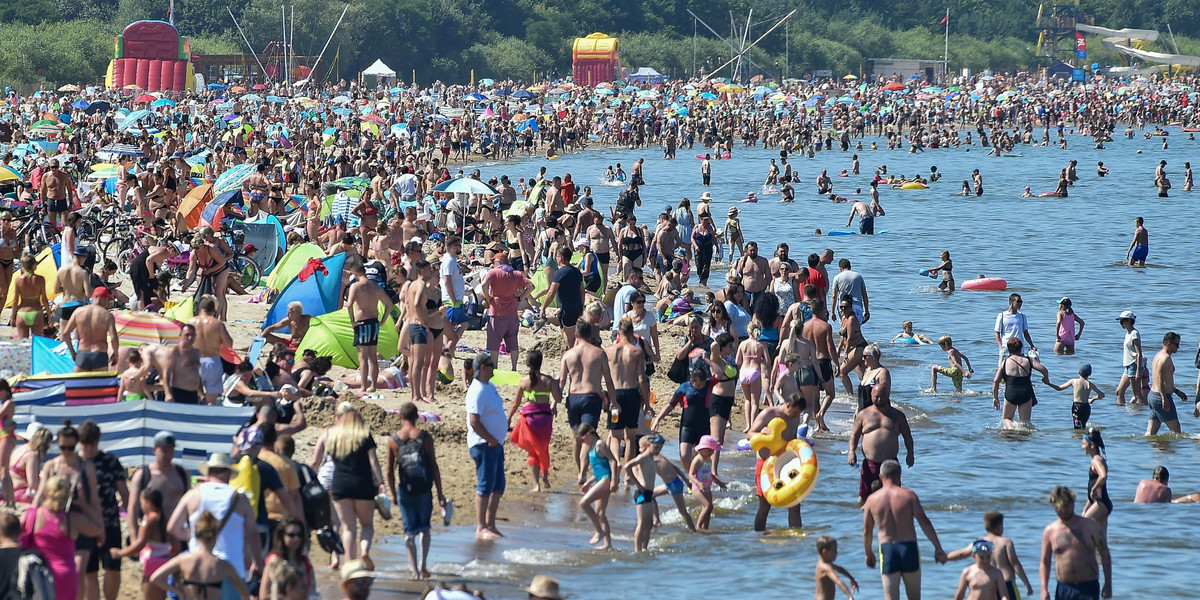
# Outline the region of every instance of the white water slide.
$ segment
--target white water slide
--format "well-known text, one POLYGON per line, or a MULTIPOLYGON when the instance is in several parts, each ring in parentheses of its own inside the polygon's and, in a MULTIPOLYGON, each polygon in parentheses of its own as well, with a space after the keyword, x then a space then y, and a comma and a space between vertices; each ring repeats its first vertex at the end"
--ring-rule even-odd
POLYGON ((1200 67, 1200 56, 1195 56, 1154 52, 1130 46, 1155 42, 1158 38, 1159 32, 1155 30, 1135 29, 1128 28, 1117 30, 1107 28, 1077 24, 1076 29, 1082 32, 1103 36, 1102 45, 1109 50, 1135 57, 1150 62, 1167 65, 1189 67, 1200 67))

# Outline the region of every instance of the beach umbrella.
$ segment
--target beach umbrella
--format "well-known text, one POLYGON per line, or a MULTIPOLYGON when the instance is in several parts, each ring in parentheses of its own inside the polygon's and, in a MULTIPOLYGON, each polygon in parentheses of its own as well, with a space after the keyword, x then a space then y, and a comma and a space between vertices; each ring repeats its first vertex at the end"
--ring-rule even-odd
POLYGON ((609 88, 601 88, 596 90, 596 95, 603 95, 608 96, 614 94, 613 90, 609 88))
POLYGON ((362 191, 369 187, 371 181, 367 178, 363 177, 349 176, 351 177, 344 177, 330 182, 330 185, 339 189, 354 190, 362 191))
POLYGON ((78 92, 80 88, 73 84, 66 84, 57 89, 62 92, 78 92))
POLYGON ((373 123, 379 125, 385 125, 386 121, 378 115, 372 114, 368 114, 358 117, 363 121, 373 123))
POLYGON ((138 121, 146 118, 150 116, 150 111, 143 109, 129 112, 121 122, 120 129, 125 130, 129 129, 138 124, 138 121))
POLYGON ((154 101, 157 98, 148 94, 141 94, 132 100, 133 103, 149 103, 154 101))
POLYGON ((527 90, 519 90, 513 93, 511 97, 518 99, 530 99, 535 98, 533 94, 527 90))
POLYGON ((259 83, 252 86, 252 89, 257 90, 264 90, 269 89, 267 88, 269 87, 264 84, 259 83))
POLYGON ((227 170, 219 176, 214 185, 213 189, 215 194, 219 196, 228 191, 233 190, 240 189, 244 182, 250 178, 256 171, 257 166, 253 163, 244 163, 235 166, 227 170))
POLYGON ((483 95, 476 92, 477 93, 472 93, 464 96, 464 100, 481 101, 488 99, 483 95))
POLYGON ((270 95, 265 98, 268 103, 285 103, 286 101, 284 98, 277 96, 270 95))
POLYGON ((433 191, 437 191, 455 193, 460 193, 494 195, 500 193, 487 184, 475 179, 466 177, 449 180, 433 187, 433 191))
POLYGON ((124 156, 143 156, 144 154, 138 147, 131 144, 111 144, 100 149, 97 153, 97 157, 103 160, 114 160, 119 157, 124 156))
POLYGON ((175 106, 176 104, 175 102, 169 99, 165 98, 161 98, 156 100, 151 103, 151 106, 159 107, 166 106, 175 106))
POLYGON ((332 112, 340 116, 348 116, 354 113, 353 111, 347 108, 343 107, 333 108, 332 112))
POLYGON ((565 89, 559 88, 555 88, 550 90, 545 94, 550 95, 561 95, 566 94, 570 91, 565 89))
POLYGON ((330 102, 334 104, 347 104, 351 102, 351 100, 348 96, 341 95, 334 98, 330 102))
POLYGON ((88 114, 94 114, 97 112, 102 112, 111 110, 112 106, 108 101, 98 101, 92 102, 83 110, 88 114))
POLYGON ((178 343, 180 338, 181 324, 176 321, 148 312, 126 310, 114 313, 117 333, 120 339, 120 346, 137 347, 143 344, 152 344, 174 345, 178 343))
POLYGON ((709 92, 704 92, 700 94, 699 93, 699 97, 706 100, 713 101, 718 100, 718 96, 709 92))
POLYGON ((718 88, 718 91, 722 93, 740 93, 745 91, 743 87, 733 84, 727 84, 718 88))
POLYGON ((256 94, 251 93, 242 96, 241 99, 242 101, 251 102, 260 102, 264 99, 262 97, 256 94))
POLYGON ((222 91, 228 89, 228 86, 218 83, 211 83, 207 85, 207 89, 222 91))
POLYGON ((238 85, 240 86, 234 86, 229 90, 233 93, 237 93, 238 94, 247 92, 247 89, 245 87, 238 85))
POLYGON ((897 92, 905 90, 906 88, 904 85, 898 82, 891 82, 880 88, 884 91, 893 92, 897 92))
POLYGON ((14 169, 6 165, 0 165, 0 182, 17 181, 22 179, 21 174, 14 169))
POLYGON ((81 100, 77 100, 70 105, 74 108, 83 109, 88 108, 88 102, 81 100))

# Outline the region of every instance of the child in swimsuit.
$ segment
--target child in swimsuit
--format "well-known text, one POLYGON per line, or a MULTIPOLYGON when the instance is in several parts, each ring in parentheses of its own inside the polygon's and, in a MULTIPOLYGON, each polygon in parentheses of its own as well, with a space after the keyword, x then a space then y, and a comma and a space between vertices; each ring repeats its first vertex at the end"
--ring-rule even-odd
POLYGON ((635 530, 635 553, 647 551, 652 528, 655 509, 653 498, 657 475, 657 470, 654 465, 653 454, 650 450, 651 445, 649 436, 643 436, 639 442, 640 453, 621 467, 631 481, 635 482, 637 489, 635 500, 637 519, 635 530))
POLYGON ((606 511, 610 495, 617 487, 617 479, 613 477, 612 466, 618 462, 609 449, 607 444, 601 442, 593 426, 587 423, 581 423, 577 429, 576 434, 581 443, 592 447, 588 454, 591 476, 580 488, 584 495, 577 503, 591 521, 596 531, 588 543, 592 545, 603 542, 597 549, 606 550, 611 548, 611 533, 606 511))
POLYGON ((692 482, 692 494, 701 503, 701 509, 696 522, 698 528, 705 530, 709 529, 713 507, 712 486, 714 482, 724 490, 727 486, 712 470, 712 460, 714 455, 723 448, 712 435, 704 435, 696 447, 697 453, 693 459, 689 468, 689 476, 692 482))
POLYGON ((161 491, 154 489, 143 489, 139 499, 143 516, 139 521, 137 534, 132 538, 130 546, 123 548, 109 548, 110 556, 116 560, 138 555, 143 567, 143 593, 145 598, 151 598, 162 593, 149 582, 150 577, 171 558, 172 546, 166 534, 166 521, 163 512, 161 491))
POLYGON ((962 393, 962 381, 964 377, 970 378, 973 371, 968 358, 954 347, 952 339, 949 335, 942 335, 938 341, 938 345, 946 352, 950 366, 933 365, 931 369, 932 381, 932 386, 927 392, 936 394, 937 375, 941 374, 951 378, 954 383, 956 392, 962 393))
POLYGON ((1080 338, 1085 322, 1074 313, 1070 298, 1065 297, 1060 300, 1058 312, 1056 318, 1056 340, 1054 348, 1055 354, 1062 355, 1073 355, 1076 341, 1080 338), (1075 328, 1078 323, 1078 329, 1075 328))
MULTIPOLYGON (((687 510, 686 502, 683 494, 686 486, 687 474, 679 467, 660 454, 666 440, 660 435, 650 435, 650 448, 658 475, 662 477, 665 484, 656 487, 654 491, 655 497, 670 495, 674 502, 678 512, 690 531, 695 532, 696 527, 690 514, 687 510)), ((660 521, 656 512, 656 524, 661 525, 660 521)))
POLYGON ((131 349, 127 357, 130 367, 122 373, 118 390, 117 398, 123 401, 133 401, 146 399, 149 395, 146 385, 146 379, 149 373, 149 369, 142 358, 139 349, 131 349))
POLYGON ((1073 392, 1073 401, 1071 409, 1074 430, 1086 430, 1091 411, 1090 405, 1106 396, 1089 378, 1092 372, 1091 364, 1084 363, 1078 370, 1079 377, 1071 379, 1060 385, 1048 383, 1049 387, 1059 391, 1071 388, 1073 392), (1093 397, 1089 397, 1092 391, 1097 394, 1093 397))
POLYGON ((916 333, 912 330, 914 326, 912 320, 906 320, 902 322, 902 331, 893 338, 891 343, 896 344, 897 342, 909 344, 927 345, 933 343, 931 339, 926 335, 922 333, 916 333))
POLYGON ((754 420, 761 402, 763 390, 761 375, 765 367, 767 359, 767 348, 758 338, 761 332, 761 326, 754 322, 749 329, 749 337, 740 343, 735 358, 735 363, 740 365, 739 378, 745 400, 746 427, 742 433, 748 433, 750 425, 754 420))

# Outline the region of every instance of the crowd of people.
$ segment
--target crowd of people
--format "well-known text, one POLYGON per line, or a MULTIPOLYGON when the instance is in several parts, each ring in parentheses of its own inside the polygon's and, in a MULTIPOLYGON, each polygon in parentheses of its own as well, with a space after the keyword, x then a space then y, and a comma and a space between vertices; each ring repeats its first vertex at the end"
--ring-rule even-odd
MULTIPOLYGON (((865 563, 881 569, 886 598, 920 591, 916 524, 934 545, 936 562, 972 557, 957 595, 1018 598, 1018 579, 1033 592, 998 512, 984 515, 985 535, 964 550, 945 552, 915 493, 901 486, 901 464, 915 464, 914 438, 905 413, 891 403, 892 374, 865 333, 872 302, 865 277, 829 248, 794 260, 787 242, 765 257, 732 205, 719 223, 712 207, 712 172, 746 146, 778 149, 763 187, 789 201, 803 182, 788 158, 885 147, 910 152, 977 146, 999 157, 1021 144, 1067 145, 1068 128, 1102 146, 1124 125, 1125 135, 1189 119, 1187 80, 1071 83, 986 75, 946 89, 895 81, 795 83, 734 90, 727 83, 678 81, 654 87, 490 84, 371 89, 332 84, 300 96, 251 96, 222 85, 177 97, 124 95, 117 91, 9 93, 0 111, 1 185, 7 211, 0 216, 0 286, 14 295, 10 321, 21 337, 55 335, 67 344, 79 372, 118 372, 121 399, 254 407, 255 415, 233 438, 229 453, 212 453, 201 466, 201 483, 173 462, 177 439, 165 430, 154 437, 154 461, 128 476, 119 458, 101 450, 98 423, 31 425, 18 442, 11 389, 0 380, 0 470, 6 507, 31 506, 22 519, 0 515, 0 571, 15 573, 19 546, 40 552, 59 598, 116 598, 122 558, 140 557, 146 598, 212 598, 225 593, 303 598, 317 591, 316 570, 306 556, 313 532, 340 572, 346 598, 364 600, 370 593, 376 512, 399 511, 413 580, 427 580, 434 508, 447 525, 452 517, 433 440, 418 408, 445 391, 467 329, 486 329, 486 348, 461 360, 467 425, 465 444, 476 467, 475 534, 480 541, 502 538, 496 518, 506 487, 508 442, 526 451, 534 493, 551 489, 552 432, 562 404, 573 441, 570 468, 598 549, 614 544, 607 512, 613 491, 633 488, 637 522, 632 549, 646 552, 659 517, 656 498, 670 497, 689 531, 711 527, 714 487, 725 488, 720 459, 742 393, 742 433, 753 436, 781 419, 783 440, 796 439, 801 424, 823 433, 839 386, 856 401, 848 448, 848 464, 859 465, 865 563), (246 355, 231 362, 230 295, 244 292, 236 258, 257 251, 215 231, 232 222, 269 216, 281 222, 289 246, 315 243, 325 255, 347 255, 339 306, 352 323, 357 373, 340 378, 370 401, 379 390, 408 386, 399 430, 387 433, 385 462, 356 403, 336 401, 331 357, 300 349, 316 316, 298 302, 261 334, 272 347, 261 365, 246 355), (610 209, 550 162, 528 177, 496 176, 453 164, 584 151, 591 145, 662 150, 664 160, 699 145, 701 195, 645 218, 655 175, 643 160, 609 169, 604 184, 623 187, 610 209), (189 295, 196 305, 176 344, 122 347, 111 308, 164 309, 189 295), (97 216, 108 211, 127 217, 137 250, 126 257, 130 289, 124 290, 116 259, 98 248, 97 216), (335 403, 335 417, 306 463, 296 460, 294 436, 307 428, 302 397, 335 403), (45 218, 62 260, 52 283, 38 273, 34 236, 19 221, 45 218), (229 181, 235 193, 199 224, 187 200, 206 183, 229 181), (546 325, 560 329, 564 349, 555 375, 539 350, 521 345, 546 325), (510 372, 525 368, 509 402, 493 380, 506 353, 510 372), (678 464, 664 455, 663 427, 678 407, 678 464), (678 386, 665 402, 651 406, 651 382, 678 386), (383 327, 396 328, 397 355, 380 352, 383 327), (729 265, 723 282, 713 285, 714 262, 729 265), (681 332, 679 348, 666 347, 669 331, 681 332), (112 178, 87 175, 115 168, 112 178), (689 515, 687 495, 701 510, 689 515)), ((1087 366, 1058 386, 1040 361, 1016 293, 994 327, 999 357, 991 394, 1007 428, 1028 427, 1035 399, 1032 372, 1056 390, 1073 390, 1072 416, 1090 463, 1086 505, 1077 516, 1075 492, 1057 487, 1048 498, 1058 518, 1045 529, 1039 572, 1045 598, 1053 561, 1059 599, 1111 596, 1108 471, 1101 432, 1088 427, 1091 404, 1102 397, 1087 366)), ((1149 404, 1148 435, 1181 429, 1174 398, 1190 400, 1173 382, 1180 335, 1170 331, 1148 366, 1132 310, 1117 317, 1126 334, 1117 401, 1149 404)), ((942 174, 890 175, 882 164, 848 220, 870 235, 883 211, 878 186, 928 185, 942 174)), ((837 560, 836 538, 817 541, 817 597, 858 586, 837 560)), ((1072 354, 1085 324, 1063 297, 1056 323, 1054 352, 1072 354)), ((937 339, 950 364, 931 369, 959 389, 975 371, 948 335, 937 339)), ((1165 467, 1138 488, 1137 501, 1172 502, 1165 467)), ((1140 216, 1127 261, 1144 266, 1150 243, 1140 216)), ((947 292, 956 288, 950 250, 930 272, 947 292)), ((558 581, 540 576, 527 590, 531 597, 559 598, 558 581)), ((815 194, 846 202, 825 170, 814 180, 815 194)), ((759 490, 754 530, 765 531, 772 506, 759 490)), ((933 342, 907 322, 893 341, 933 342)), ((1078 180, 1074 160, 1061 174, 1060 197, 1078 180)), ((983 195, 983 177, 977 168, 963 194, 983 195)), ((1154 177, 1161 196, 1170 188, 1164 160, 1154 177)), ((802 526, 800 505, 788 509, 788 526, 802 526)))

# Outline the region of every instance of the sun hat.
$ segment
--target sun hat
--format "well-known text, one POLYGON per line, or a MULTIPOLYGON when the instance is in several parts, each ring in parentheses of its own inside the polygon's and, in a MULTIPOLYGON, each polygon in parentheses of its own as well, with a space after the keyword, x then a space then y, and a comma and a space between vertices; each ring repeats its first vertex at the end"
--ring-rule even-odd
POLYGON ((709 435, 703 435, 696 446, 696 450, 709 449, 715 451, 721 451, 723 448, 713 436, 709 435))
POLYGON ((207 461, 199 466, 200 473, 207 476, 215 469, 229 471, 232 477, 236 475, 237 471, 228 454, 222 453, 212 453, 209 457, 207 461))
POLYGON ((562 600, 566 597, 560 593, 560 584, 557 579, 543 575, 538 575, 533 578, 529 587, 523 590, 530 595, 551 600, 562 600))
POLYGON ((370 570, 366 567, 366 563, 361 559, 356 559, 343 564, 340 569, 340 573, 341 581, 344 582, 356 579, 368 579, 373 581, 375 579, 370 570))

